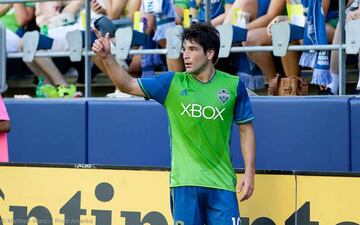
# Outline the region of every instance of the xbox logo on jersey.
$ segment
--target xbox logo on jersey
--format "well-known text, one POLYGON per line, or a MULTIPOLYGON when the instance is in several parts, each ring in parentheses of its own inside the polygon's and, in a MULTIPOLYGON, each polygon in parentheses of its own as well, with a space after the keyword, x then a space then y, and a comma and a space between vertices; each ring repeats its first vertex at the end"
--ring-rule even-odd
POLYGON ((189 117, 196 118, 203 118, 209 120, 213 120, 220 119, 223 121, 224 119, 222 115, 222 114, 225 110, 225 108, 221 109, 221 110, 216 107, 210 106, 202 106, 198 104, 189 104, 185 106, 182 102, 181 105, 183 107, 183 111, 181 112, 181 116, 188 115, 189 117))

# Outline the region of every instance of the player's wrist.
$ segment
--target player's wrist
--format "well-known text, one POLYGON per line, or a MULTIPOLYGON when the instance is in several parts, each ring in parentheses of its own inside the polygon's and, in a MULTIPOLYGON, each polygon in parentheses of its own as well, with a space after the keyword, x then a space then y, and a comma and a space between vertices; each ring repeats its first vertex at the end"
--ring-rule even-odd
POLYGON ((256 172, 255 167, 248 167, 246 168, 245 169, 245 174, 251 175, 255 175, 256 172))
POLYGON ((104 56, 101 58, 104 60, 111 60, 113 57, 111 53, 110 52, 108 53, 104 53, 104 56))

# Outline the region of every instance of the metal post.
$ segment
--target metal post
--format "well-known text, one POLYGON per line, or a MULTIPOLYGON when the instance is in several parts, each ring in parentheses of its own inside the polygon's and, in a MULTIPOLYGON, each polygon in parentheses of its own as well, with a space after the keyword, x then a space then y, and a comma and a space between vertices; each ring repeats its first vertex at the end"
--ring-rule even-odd
POLYGON ((345 36, 344 32, 345 22, 345 1, 343 0, 339 0, 339 26, 340 30, 339 49, 338 47, 339 55, 339 95, 345 95, 346 93, 346 57, 344 48, 342 46, 345 42, 345 36))
POLYGON ((85 0, 86 20, 85 39, 85 75, 84 73, 85 79, 85 97, 91 97, 91 56, 89 51, 91 50, 91 45, 90 47, 91 42, 90 37, 91 39, 90 32, 90 13, 91 15, 90 8, 90 0, 85 0))
POLYGON ((211 1, 209 0, 205 0, 205 22, 210 23, 211 23, 211 1))
POLYGON ((6 76, 6 30, 2 23, 0 21, 0 93, 2 93, 7 89, 6 76))

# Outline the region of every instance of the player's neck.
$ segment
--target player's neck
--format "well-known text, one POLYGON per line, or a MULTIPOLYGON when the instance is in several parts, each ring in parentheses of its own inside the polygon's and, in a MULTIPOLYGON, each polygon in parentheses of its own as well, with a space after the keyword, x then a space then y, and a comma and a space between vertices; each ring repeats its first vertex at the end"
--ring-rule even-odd
POLYGON ((214 76, 216 71, 213 65, 212 64, 208 64, 199 74, 195 75, 195 78, 199 80, 200 82, 205 83, 209 82, 213 77, 214 76))

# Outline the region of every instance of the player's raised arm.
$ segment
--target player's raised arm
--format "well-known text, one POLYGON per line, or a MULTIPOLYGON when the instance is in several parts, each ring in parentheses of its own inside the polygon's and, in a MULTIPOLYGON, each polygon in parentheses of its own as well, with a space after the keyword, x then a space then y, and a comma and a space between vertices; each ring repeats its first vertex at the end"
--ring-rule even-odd
POLYGON ((123 67, 118 64, 116 60, 111 53, 109 33, 108 33, 103 37, 101 33, 94 27, 94 31, 96 34, 97 38, 93 44, 92 49, 96 55, 98 55, 102 60, 106 69, 108 75, 116 87, 118 87, 122 92, 130 94, 144 97, 145 95, 141 89, 136 79, 130 76, 123 68, 123 67))

